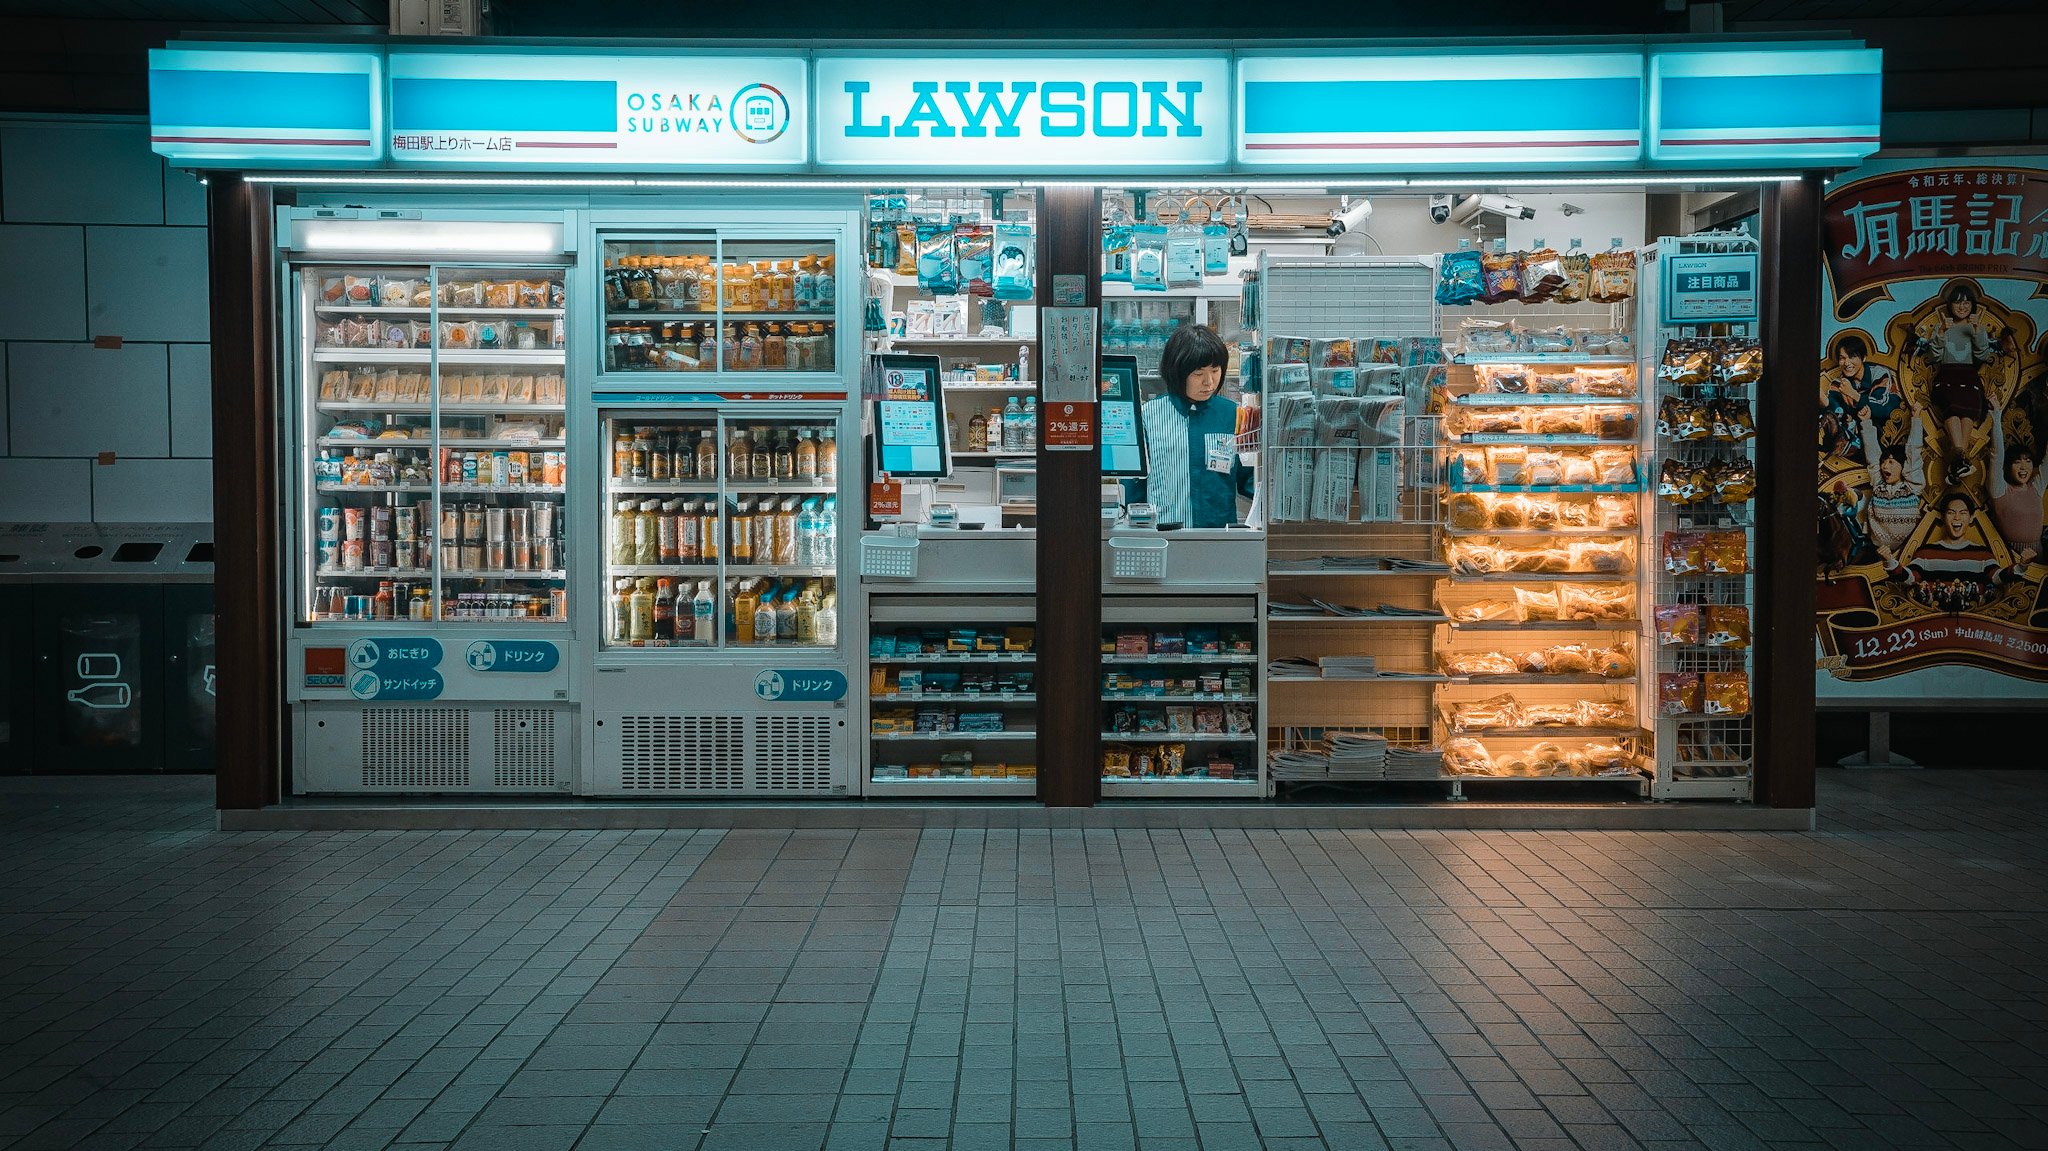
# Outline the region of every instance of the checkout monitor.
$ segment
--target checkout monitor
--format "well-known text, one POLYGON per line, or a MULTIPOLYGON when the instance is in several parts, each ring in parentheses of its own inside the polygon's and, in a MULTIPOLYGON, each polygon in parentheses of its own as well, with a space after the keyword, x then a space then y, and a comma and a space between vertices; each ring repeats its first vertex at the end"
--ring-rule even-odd
POLYGON ((1110 354, 1101 357, 1099 416, 1101 455, 1101 474, 1106 477, 1143 477, 1147 471, 1147 460, 1140 415, 1138 360, 1135 356, 1110 354))
POLYGON ((874 421, 877 471, 895 478, 942 478, 950 473, 943 394, 940 384, 940 360, 937 356, 883 355, 874 358, 879 390, 874 421))

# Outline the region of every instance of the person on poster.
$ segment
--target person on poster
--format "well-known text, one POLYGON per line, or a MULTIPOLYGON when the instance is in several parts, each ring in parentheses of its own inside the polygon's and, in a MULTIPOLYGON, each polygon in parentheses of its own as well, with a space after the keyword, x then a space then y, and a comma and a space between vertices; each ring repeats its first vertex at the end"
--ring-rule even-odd
POLYGON ((1842 338, 1835 351, 1833 370, 1823 374, 1822 432, 1824 453, 1855 461, 1866 453, 1861 429, 1865 422, 1882 433, 1906 399, 1893 374, 1883 366, 1869 362, 1869 345, 1861 335, 1851 334, 1842 338))
POLYGON ((1914 585, 1913 598, 1940 610, 1953 612, 1966 610, 1980 604, 1996 582, 2001 570, 1999 559, 1980 533, 1972 530, 1977 510, 1967 495, 1953 491, 1942 499, 1940 519, 1929 537, 1914 553, 1908 570, 1914 585))
POLYGON ((2015 444, 2008 450, 2004 433, 2005 404, 1994 401, 1990 407, 1991 435, 1990 461, 1996 469, 1987 478, 1986 491, 1995 525, 2013 553, 2015 566, 2025 566, 2041 554, 2043 545, 2044 496, 2048 496, 2048 477, 2043 477, 2041 453, 2028 451, 2026 445, 2015 444))
POLYGON ((1918 352, 1935 366, 1929 397, 1944 426, 1952 455, 1946 471, 1948 484, 1957 484, 1975 474, 1975 464, 1969 457, 1969 444, 1977 422, 1984 418, 1988 406, 1980 368, 1998 352, 1998 342, 1979 313, 1979 298, 1976 288, 1960 282, 1950 289, 1939 312, 1922 322, 1915 330, 1918 352))
POLYGON ((1882 445, 1880 433, 1867 410, 1859 417, 1859 436, 1870 471, 1870 491, 1859 503, 1859 521, 1890 574, 1897 575, 1902 571, 1901 551, 1921 521, 1925 481, 1922 422, 1909 413, 1910 429, 1903 444, 1882 445))
POLYGON ((1184 323, 1174 331, 1161 354, 1160 371, 1165 393, 1143 404, 1140 415, 1150 469, 1144 480, 1130 482, 1127 500, 1155 504, 1159 523, 1177 523, 1190 528, 1221 528, 1240 522, 1239 499, 1252 496, 1253 472, 1242 463, 1236 448, 1238 404, 1219 394, 1228 361, 1228 351, 1213 329, 1198 324, 1184 323))

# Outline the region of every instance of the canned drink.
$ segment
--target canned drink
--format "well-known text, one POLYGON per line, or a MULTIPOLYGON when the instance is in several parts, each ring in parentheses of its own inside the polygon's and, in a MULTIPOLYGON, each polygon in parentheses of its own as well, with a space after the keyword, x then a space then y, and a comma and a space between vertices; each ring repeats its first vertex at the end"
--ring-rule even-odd
POLYGON ((351 507, 343 509, 343 539, 361 541, 365 535, 365 522, 364 509, 351 507))

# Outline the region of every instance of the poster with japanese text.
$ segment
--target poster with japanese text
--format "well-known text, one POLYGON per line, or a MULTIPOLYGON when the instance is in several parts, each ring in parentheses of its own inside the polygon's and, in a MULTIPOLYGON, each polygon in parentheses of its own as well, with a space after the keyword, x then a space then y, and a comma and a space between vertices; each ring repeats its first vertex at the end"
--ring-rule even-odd
POLYGON ((1910 675, 1919 682, 1887 684, 1886 695, 1967 696, 1974 691, 1950 672, 1968 669, 2038 691, 2048 679, 2048 602, 2044 602, 2044 457, 2048 449, 2048 163, 1973 159, 1959 164, 1924 159, 1873 164, 1835 179, 1825 196, 1822 243, 1827 279, 1819 385, 1820 424, 1816 512, 1821 540, 1816 622, 1825 697, 1828 677, 1849 685, 1910 675))

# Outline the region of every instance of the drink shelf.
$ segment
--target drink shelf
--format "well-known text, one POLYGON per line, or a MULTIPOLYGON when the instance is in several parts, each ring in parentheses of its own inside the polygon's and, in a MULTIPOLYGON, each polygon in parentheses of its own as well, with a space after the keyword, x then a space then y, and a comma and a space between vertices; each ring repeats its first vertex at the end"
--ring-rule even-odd
POLYGON ((315 574, 319 579, 345 579, 364 578, 417 580, 431 578, 434 570, 430 568, 373 568, 368 566, 359 569, 317 568, 315 574))
POLYGON ((532 580, 537 581, 559 581, 566 579, 566 572, 562 569, 524 571, 504 569, 472 570, 443 569, 442 576, 444 580, 470 579, 504 581, 532 580))
POLYGON ((719 568, 714 564, 660 564, 650 565, 628 564, 613 564, 606 567, 607 575, 613 577, 652 577, 659 578, 672 577, 711 578, 718 576, 719 568))
POLYGON ((724 485, 727 493, 744 494, 836 494, 838 490, 836 483, 826 481, 804 480, 730 480, 724 485))
POLYGON ((478 449, 528 450, 537 451, 566 449, 566 440, 527 440, 456 438, 421 437, 364 439, 353 437, 318 437, 315 442, 319 447, 372 448, 400 447, 409 448, 427 448, 435 446, 453 450, 478 449))
POLYGON ((501 494, 548 494, 559 495, 564 493, 564 485, 529 484, 521 485, 449 484, 442 484, 441 489, 444 494, 480 495, 501 494))
POLYGON ((433 491, 433 484, 354 484, 322 483, 316 484, 315 491, 321 494, 332 494, 410 492, 427 493, 433 491))
POLYGON ((719 486, 716 480, 690 481, 686 480, 653 482, 623 482, 614 480, 609 482, 607 492, 612 495, 715 495, 719 486))

